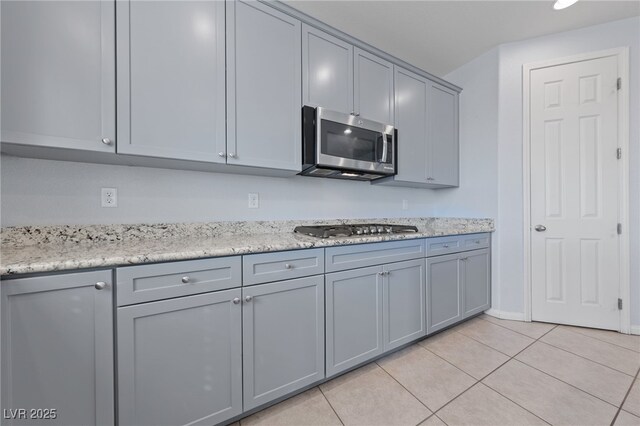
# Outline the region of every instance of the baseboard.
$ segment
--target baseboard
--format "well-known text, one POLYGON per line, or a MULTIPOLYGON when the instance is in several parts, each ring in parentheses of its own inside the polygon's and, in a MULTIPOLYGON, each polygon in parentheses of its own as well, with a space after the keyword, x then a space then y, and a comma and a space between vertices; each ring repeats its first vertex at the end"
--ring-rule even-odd
POLYGON ((501 319, 521 321, 525 321, 524 313, 518 312, 507 312, 492 308, 484 312, 485 314, 501 319))
POLYGON ((640 335, 640 325, 631 325, 630 328, 630 334, 636 335, 640 335))

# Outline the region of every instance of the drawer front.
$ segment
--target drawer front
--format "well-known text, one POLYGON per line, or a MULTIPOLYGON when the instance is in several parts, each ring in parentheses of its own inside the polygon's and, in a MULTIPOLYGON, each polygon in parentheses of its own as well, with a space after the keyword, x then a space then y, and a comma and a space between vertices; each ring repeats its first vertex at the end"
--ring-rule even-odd
POLYGON ((117 305, 121 306, 195 294, 226 289, 241 286, 241 256, 228 257, 146 265, 117 268, 116 272, 117 282, 117 305))
POLYGON ((448 254, 462 251, 464 250, 463 245, 465 236, 456 235, 454 236, 449 236, 429 238, 426 239, 426 249, 427 257, 448 254))
POLYGON ((335 247, 325 249, 325 268, 326 272, 332 272, 395 262, 425 257, 425 246, 424 239, 407 240, 335 247))
POLYGON ((486 248, 490 246, 490 238, 491 238, 489 233, 484 233, 480 234, 476 234, 466 235, 463 244, 464 250, 471 250, 483 248, 486 248))
POLYGON ((243 286, 252 285, 320 274, 324 274, 324 248, 315 249, 301 250, 283 252, 256 254, 243 256, 243 286))

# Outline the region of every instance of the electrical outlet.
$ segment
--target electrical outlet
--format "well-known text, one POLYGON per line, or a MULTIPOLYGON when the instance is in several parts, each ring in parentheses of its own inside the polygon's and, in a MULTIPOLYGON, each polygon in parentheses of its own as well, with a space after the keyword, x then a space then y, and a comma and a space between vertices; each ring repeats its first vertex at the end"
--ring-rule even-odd
POLYGON ((253 209, 258 209, 259 207, 259 194, 257 193, 249 193, 248 196, 248 208, 253 209))
POLYGON ((103 207, 110 208, 117 207, 117 188, 101 188, 101 206, 103 207))
POLYGON ((404 199, 406 200, 402 200, 402 210, 408 210, 409 206, 408 200, 404 199))

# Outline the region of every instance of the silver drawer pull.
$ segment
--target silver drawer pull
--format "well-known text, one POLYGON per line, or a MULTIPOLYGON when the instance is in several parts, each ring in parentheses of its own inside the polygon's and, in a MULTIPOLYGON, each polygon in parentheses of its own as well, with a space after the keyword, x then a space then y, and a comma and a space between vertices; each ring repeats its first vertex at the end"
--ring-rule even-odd
POLYGON ((284 265, 285 269, 288 269, 289 270, 293 268, 293 266, 292 265, 287 263, 287 264, 284 265))
POLYGON ((182 283, 186 284, 190 282, 190 277, 188 276, 184 276, 184 278, 183 276, 181 280, 182 282, 182 283))
POLYGON ((476 244, 480 244, 482 242, 480 240, 476 240, 475 242, 476 244))
POLYGON ((232 300, 233 304, 239 304, 241 300, 239 299, 241 298, 237 298, 237 297, 232 300))
POLYGON ((245 302, 250 302, 253 298, 252 296, 248 295, 244 298, 245 302))
POLYGON ((98 290, 102 290, 106 288, 107 284, 104 282, 97 282, 94 286, 94 288, 98 290))
POLYGON ((443 248, 449 248, 449 245, 447 244, 443 244, 443 248))

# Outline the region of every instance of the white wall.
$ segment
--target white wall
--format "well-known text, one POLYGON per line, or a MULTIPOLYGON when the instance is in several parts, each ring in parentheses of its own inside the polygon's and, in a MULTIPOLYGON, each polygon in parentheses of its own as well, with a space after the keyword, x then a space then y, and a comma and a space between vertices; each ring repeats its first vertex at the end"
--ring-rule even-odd
POLYGON ((499 231, 498 240, 500 247, 499 273, 500 279, 500 309, 507 312, 523 312, 523 236, 525 231, 523 225, 522 158, 522 65, 527 63, 624 46, 630 46, 630 150, 630 174, 631 290, 632 324, 640 325, 640 145, 639 141, 640 91, 638 76, 640 76, 640 18, 636 17, 591 27, 500 46, 499 53, 498 191, 499 197, 498 227, 499 231))

